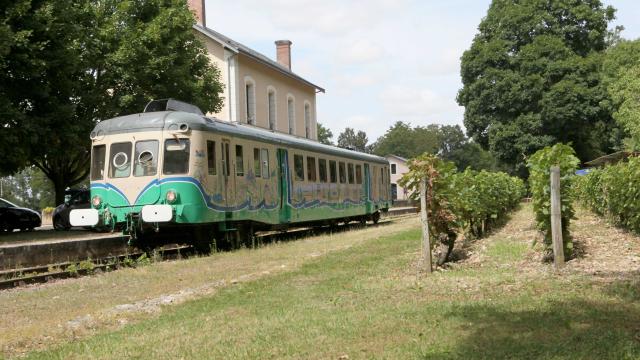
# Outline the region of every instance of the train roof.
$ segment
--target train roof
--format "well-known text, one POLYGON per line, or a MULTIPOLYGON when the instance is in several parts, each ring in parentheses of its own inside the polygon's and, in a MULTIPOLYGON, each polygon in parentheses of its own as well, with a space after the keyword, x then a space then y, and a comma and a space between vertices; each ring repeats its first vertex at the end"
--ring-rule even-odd
POLYGON ((182 124, 188 125, 190 129, 227 134, 234 136, 310 151, 318 152, 378 163, 389 164, 386 158, 324 144, 308 139, 264 129, 250 125, 228 122, 191 113, 176 111, 159 111, 128 115, 102 121, 97 124, 91 134, 91 138, 99 138, 106 135, 146 131, 159 131, 164 130, 177 131, 182 124))

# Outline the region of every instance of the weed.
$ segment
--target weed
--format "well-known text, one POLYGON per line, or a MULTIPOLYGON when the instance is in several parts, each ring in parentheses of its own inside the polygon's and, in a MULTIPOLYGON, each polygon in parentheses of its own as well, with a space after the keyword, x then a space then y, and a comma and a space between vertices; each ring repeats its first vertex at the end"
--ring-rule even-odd
POLYGON ((82 270, 87 272, 89 274, 93 273, 93 271, 95 267, 94 263, 91 260, 87 259, 88 260, 81 261, 78 265, 78 270, 82 270))
POLYGON ((136 267, 146 266, 151 264, 152 263, 152 259, 149 257, 148 257, 146 253, 143 253, 141 256, 136 259, 135 264, 136 267))

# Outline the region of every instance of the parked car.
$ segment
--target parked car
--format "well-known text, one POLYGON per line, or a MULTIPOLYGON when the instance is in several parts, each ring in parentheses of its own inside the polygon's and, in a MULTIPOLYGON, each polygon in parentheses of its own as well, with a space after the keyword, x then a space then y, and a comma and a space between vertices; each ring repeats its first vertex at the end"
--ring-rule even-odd
POLYGON ((14 229, 19 229, 22 231, 32 230, 36 227, 41 226, 41 217, 39 213, 30 209, 20 207, 6 200, 0 198, 0 232, 13 232, 14 229))
POLYGON ((78 190, 72 189, 74 190, 67 190, 66 194, 70 194, 63 204, 61 204, 55 208, 52 214, 52 219, 54 230, 67 230, 71 228, 69 217, 71 210, 78 209, 85 209, 90 208, 90 191, 87 189, 82 189, 78 190))

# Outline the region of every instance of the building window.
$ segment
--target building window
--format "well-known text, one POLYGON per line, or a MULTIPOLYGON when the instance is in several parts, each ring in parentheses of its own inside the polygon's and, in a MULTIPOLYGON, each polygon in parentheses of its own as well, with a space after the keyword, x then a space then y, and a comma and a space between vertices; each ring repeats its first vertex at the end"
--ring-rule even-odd
POLYGON ((276 94, 274 89, 269 87, 268 92, 268 121, 269 129, 271 130, 275 130, 276 128, 276 94))
POLYGON ((287 97, 288 120, 289 134, 294 134, 295 130, 295 109, 294 98, 292 97, 287 97))
POLYGON ((245 80, 245 89, 246 111, 246 121, 248 124, 255 125, 256 123, 256 112, 255 89, 255 82, 248 76, 245 80))
POLYGON ((310 105, 309 103, 305 103, 304 108, 305 132, 305 137, 309 139, 311 138, 311 116, 310 105))
POLYGON ((236 154, 236 175, 239 176, 244 176, 243 155, 243 148, 240 144, 235 146, 236 154))
POLYGON ((391 174, 396 174, 396 164, 391 164, 391 174))

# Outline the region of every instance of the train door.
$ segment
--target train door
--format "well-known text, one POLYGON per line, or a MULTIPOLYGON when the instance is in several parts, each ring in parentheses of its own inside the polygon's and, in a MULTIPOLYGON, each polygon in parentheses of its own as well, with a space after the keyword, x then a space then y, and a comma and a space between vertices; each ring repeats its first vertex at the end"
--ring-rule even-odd
POLYGON ((369 164, 364 163, 364 179, 363 184, 364 182, 365 200, 368 203, 372 200, 371 195, 371 184, 370 173, 369 164))
POLYGON ((288 205, 289 201, 289 187, 290 181, 289 176, 288 153, 287 149, 277 148, 278 182, 278 191, 280 206, 280 222, 285 223, 289 222, 290 216, 290 208, 288 205))
POLYGON ((230 141, 227 139, 222 139, 221 144, 221 151, 222 171, 221 171, 223 179, 223 192, 225 203, 225 207, 229 208, 233 207, 235 198, 233 185, 235 184, 233 177, 235 173, 234 169, 232 167, 230 148, 230 141))

